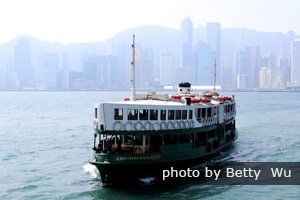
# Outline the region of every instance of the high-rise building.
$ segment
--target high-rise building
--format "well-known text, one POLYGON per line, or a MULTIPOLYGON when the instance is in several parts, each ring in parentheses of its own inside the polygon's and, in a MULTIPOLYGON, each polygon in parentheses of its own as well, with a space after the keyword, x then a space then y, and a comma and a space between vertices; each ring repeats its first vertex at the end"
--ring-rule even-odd
POLYGON ((244 48, 246 49, 241 49, 236 52, 236 60, 237 78, 237 87, 240 88, 247 88, 251 87, 252 73, 251 74, 253 67, 253 53, 251 48, 249 47, 244 48))
POLYGON ((17 42, 14 49, 14 51, 15 70, 17 74, 17 78, 19 83, 19 87, 30 87, 34 86, 34 71, 31 64, 31 57, 30 46, 29 42, 27 38, 22 38, 17 41, 17 42))
POLYGON ((223 69, 221 65, 221 31, 220 24, 218 23, 207 23, 206 26, 206 40, 210 47, 211 51, 211 65, 212 67, 215 63, 216 65, 216 69, 217 73, 216 82, 217 84, 221 84, 222 82, 220 74, 222 74, 223 69))
POLYGON ((160 55, 160 85, 170 85, 172 84, 172 80, 173 64, 173 58, 172 54, 164 53, 160 55))
POLYGON ((37 61, 37 74, 38 86, 39 86, 46 89, 51 88, 53 89, 57 87, 57 83, 58 63, 58 54, 46 54, 38 56, 37 61))
POLYGON ((295 86, 300 86, 300 39, 295 39, 292 43, 291 61, 291 84, 295 86))
POLYGON ((195 75, 196 75, 195 79, 195 83, 198 85, 207 86, 212 84, 213 77, 213 67, 211 64, 211 50, 209 44, 201 41, 199 41, 195 46, 195 75))
POLYGON ((181 30, 182 48, 182 61, 181 65, 184 67, 191 68, 192 66, 192 55, 193 29, 193 24, 190 18, 187 17, 182 21, 181 26, 181 30))

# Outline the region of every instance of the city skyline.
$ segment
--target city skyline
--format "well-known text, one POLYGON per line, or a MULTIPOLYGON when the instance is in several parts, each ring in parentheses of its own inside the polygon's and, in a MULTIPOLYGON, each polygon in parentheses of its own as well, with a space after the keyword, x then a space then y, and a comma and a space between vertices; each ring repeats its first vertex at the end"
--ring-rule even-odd
POLYGON ((0 44, 4 43, 20 35, 30 35, 34 37, 49 41, 57 41, 65 44, 85 42, 102 41, 114 36, 114 35, 131 27, 136 27, 146 25, 156 25, 165 26, 171 28, 180 29, 179 21, 188 16, 193 21, 194 27, 203 26, 209 22, 217 22, 221 24, 223 28, 245 28, 269 32, 282 32, 295 31, 298 35, 300 32, 300 28, 297 21, 298 17, 298 9, 300 2, 296 0, 262 0, 245 1, 235 0, 214 0, 208 1, 186 0, 166 0, 162 1, 156 0, 147 1, 149 0, 140 1, 136 0, 118 1, 90 0, 86 1, 80 0, 73 1, 65 0, 47 0, 43 1, 35 0, 28 0, 26 1, 16 0, 0 2, 0 21, 1 27, 0 44))
POLYGON ((137 34, 136 57, 136 66, 137 86, 141 89, 158 89, 166 85, 174 85, 182 81, 189 81, 194 85, 213 85, 214 79, 214 72, 213 68, 216 64, 217 70, 216 83, 224 89, 237 89, 241 90, 256 89, 284 89, 291 86, 298 86, 298 76, 299 64, 293 64, 295 59, 299 57, 299 51, 292 48, 296 37, 293 33, 269 33, 252 31, 247 29, 223 29, 220 23, 213 22, 207 23, 205 27, 193 28, 193 22, 190 18, 186 17, 179 22, 181 26, 180 30, 171 29, 158 26, 146 26, 119 33, 116 37, 101 43, 65 45, 57 43, 49 43, 23 36, 5 45, 0 45, 0 89, 56 89, 71 90, 102 89, 129 89, 131 52, 130 47, 132 34, 137 34))

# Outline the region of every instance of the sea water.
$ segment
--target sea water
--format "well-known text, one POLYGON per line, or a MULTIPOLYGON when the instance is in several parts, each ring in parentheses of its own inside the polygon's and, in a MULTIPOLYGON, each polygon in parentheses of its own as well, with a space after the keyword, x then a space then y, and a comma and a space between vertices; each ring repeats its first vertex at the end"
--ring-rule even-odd
MULTIPOLYGON (((0 92, 0 199, 92 199, 191 199, 300 199, 300 186, 282 186, 262 185, 248 186, 244 185, 230 186, 215 186, 203 185, 196 182, 168 187, 159 188, 147 187, 137 188, 133 187, 129 188, 102 188, 100 182, 98 173, 94 166, 87 163, 92 154, 93 136, 93 127, 92 123, 95 102, 120 100, 129 96, 130 92, 0 92)), ((294 92, 242 92, 226 94, 234 94, 237 101, 237 108, 236 125, 239 132, 239 137, 229 152, 223 154, 216 159, 235 161, 256 161, 263 162, 272 161, 279 162, 300 161, 300 93, 294 92)))

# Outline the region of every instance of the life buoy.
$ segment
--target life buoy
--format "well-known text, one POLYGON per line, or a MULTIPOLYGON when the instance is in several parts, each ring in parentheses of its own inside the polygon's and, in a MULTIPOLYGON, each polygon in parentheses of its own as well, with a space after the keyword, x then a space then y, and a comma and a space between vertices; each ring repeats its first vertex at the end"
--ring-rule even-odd
POLYGON ((147 130, 152 130, 152 126, 151 122, 148 122, 148 121, 144 123, 144 129, 147 130))
POLYGON ((167 128, 167 123, 164 121, 163 120, 160 124, 160 129, 162 130, 166 130, 167 128))
POLYGON ((189 124, 189 128, 194 128, 194 124, 195 125, 193 120, 188 121, 189 124))
POLYGON ((174 123, 171 121, 170 120, 167 124, 167 128, 170 130, 174 129, 174 123))
POLYGON ((115 122, 114 122, 113 126, 113 130, 117 131, 124 130, 124 126, 122 122, 121 121, 117 121, 115 122))
POLYGON ((139 121, 134 124, 134 129, 137 130, 142 130, 143 126, 141 122, 139 121))
POLYGON ((181 129, 180 122, 179 121, 175 121, 174 124, 174 128, 177 129, 181 129))
POLYGON ((184 121, 180 121, 180 125, 181 129, 185 129, 186 127, 186 123, 184 121))
POLYGON ((160 129, 160 125, 159 122, 155 122, 154 124, 153 122, 153 128, 156 132, 157 131, 160 129))
POLYGON ((133 130, 133 126, 132 122, 128 122, 124 125, 126 126, 124 127, 126 131, 132 131, 133 130))

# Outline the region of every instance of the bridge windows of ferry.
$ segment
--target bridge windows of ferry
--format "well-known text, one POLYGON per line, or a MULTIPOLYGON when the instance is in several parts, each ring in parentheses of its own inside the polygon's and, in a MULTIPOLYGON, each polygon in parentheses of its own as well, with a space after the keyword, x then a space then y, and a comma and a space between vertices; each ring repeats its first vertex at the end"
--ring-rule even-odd
POLYGON ((182 110, 182 120, 186 120, 187 118, 187 110, 182 110))
POLYGON ((120 121, 115 121, 113 124, 113 125, 112 129, 116 131, 124 130, 124 124, 120 121))
POLYGON ((160 113, 160 120, 166 120, 166 110, 161 110, 160 113))
POLYGON ((157 120, 158 118, 158 110, 155 110, 151 109, 150 112, 150 120, 157 120))
POLYGON ((193 110, 189 110, 189 119, 193 119, 193 110))
POLYGON ((142 109, 140 110, 139 111, 139 119, 142 120, 148 120, 148 110, 146 109, 142 109))
POLYGON ((177 120, 181 120, 181 110, 176 110, 175 113, 175 119, 177 120))
POLYGON ((168 110, 168 120, 174 120, 174 110, 168 110))
POLYGON ((123 109, 121 108, 115 108, 114 111, 114 120, 123 120, 123 109))
POLYGON ((134 124, 134 129, 137 130, 142 130, 143 128, 143 124, 139 121, 134 124))
POLYGON ((128 116, 127 117, 128 120, 138 120, 138 109, 128 109, 127 112, 128 116))

